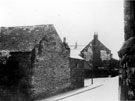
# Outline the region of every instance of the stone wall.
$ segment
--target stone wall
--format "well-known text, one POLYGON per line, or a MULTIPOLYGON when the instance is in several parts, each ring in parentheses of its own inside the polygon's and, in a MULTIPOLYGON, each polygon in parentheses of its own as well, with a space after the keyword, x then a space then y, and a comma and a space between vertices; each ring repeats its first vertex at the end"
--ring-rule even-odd
POLYGON ((132 0, 125 0, 124 7, 124 27, 125 37, 124 35, 125 40, 127 40, 131 37, 135 37, 135 2, 132 0))
POLYGON ((37 55, 35 61, 34 65, 32 81, 33 89, 33 94, 34 98, 47 97, 52 96, 58 94, 69 87, 70 87, 71 83, 70 78, 70 70, 68 58, 67 55, 65 58, 62 53, 50 52, 46 52, 44 51, 43 55, 37 55))
POLYGON ((71 88, 71 89, 75 89, 79 88, 84 87, 84 61, 79 59, 71 58, 70 57, 70 62, 71 72, 70 70, 71 74, 71 85, 72 83, 71 88))
MULTIPOLYGON (((26 101, 31 99, 35 100, 48 97, 77 88, 84 87, 83 70, 82 61, 75 59, 71 59, 69 58, 70 54, 70 50, 65 47, 55 29, 53 25, 39 25, 35 26, 30 26, 8 27, 4 27, 0 28, 0 53, 3 51, 7 51, 11 53, 11 57, 9 57, 11 64, 15 62, 17 62, 16 64, 19 69, 15 69, 13 65, 14 72, 8 75, 11 75, 15 73, 20 73, 16 76, 17 78, 20 76, 22 77, 18 79, 15 93, 10 94, 12 95, 16 95, 13 97, 13 101, 26 101), (24 98, 31 98, 29 99, 24 99, 23 100, 24 96, 27 96, 24 98)), ((1 71, 5 72, 7 71, 3 70, 1 71)), ((15 87, 16 84, 12 85, 15 87)), ((4 65, 0 65, 1 67, 4 65)))
POLYGON ((122 47, 118 53, 120 58, 121 66, 120 71, 119 69, 120 74, 119 78, 120 92, 119 91, 120 97, 120 101, 126 101, 124 100, 128 101, 135 100, 135 61, 134 63, 135 59, 135 1, 133 0, 125 0, 124 5, 124 29, 125 35, 124 37, 125 41, 122 47))
POLYGON ((32 83, 33 87, 33 95, 32 95, 34 98, 47 97, 55 95, 66 90, 70 87, 71 83, 70 77, 70 73, 69 56, 69 51, 66 49, 65 48, 63 44, 55 30, 56 29, 50 28, 52 29, 48 30, 46 34, 35 48, 33 51, 33 54, 35 54, 35 58, 33 66, 34 66, 33 71, 32 83))

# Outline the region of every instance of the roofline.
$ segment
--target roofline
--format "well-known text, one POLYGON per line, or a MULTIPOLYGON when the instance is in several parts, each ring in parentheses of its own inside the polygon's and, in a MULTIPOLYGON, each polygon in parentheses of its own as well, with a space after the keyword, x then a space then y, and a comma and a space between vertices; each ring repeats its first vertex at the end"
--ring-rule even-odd
POLYGON ((14 26, 0 26, 0 28, 5 28, 12 27, 16 27, 18 28, 21 27, 19 28, 24 27, 31 27, 44 26, 55 26, 52 24, 41 24, 37 25, 26 25, 14 26))

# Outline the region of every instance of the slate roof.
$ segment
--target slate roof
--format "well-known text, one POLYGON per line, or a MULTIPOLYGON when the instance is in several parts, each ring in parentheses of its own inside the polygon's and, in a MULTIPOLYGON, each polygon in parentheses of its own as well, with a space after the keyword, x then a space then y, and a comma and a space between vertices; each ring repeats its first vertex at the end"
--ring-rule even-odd
POLYGON ((78 45, 77 48, 73 48, 76 47, 74 45, 70 45, 70 56, 71 58, 82 59, 80 60, 84 59, 80 56, 80 51, 82 50, 84 46, 82 45, 78 45))
MULTIPOLYGON (((95 47, 96 45, 99 49, 104 50, 110 51, 101 41, 97 40, 96 39, 96 43, 95 47)), ((82 50, 83 51, 89 47, 91 47, 92 49, 93 39, 90 43, 89 41, 89 45, 88 43, 82 50)))
POLYGON ((92 41, 91 41, 81 50, 80 55, 83 59, 84 57, 84 52, 86 51, 87 52, 90 47, 92 51, 92 49, 94 43, 94 39, 95 41, 95 47, 96 51, 104 50, 108 52, 106 53, 109 53, 110 55, 111 51, 111 50, 106 47, 98 38, 98 35, 94 35, 94 37, 92 41), (96 36, 96 37, 95 38, 95 36, 96 36))
MULTIPOLYGON (((49 25, 41 25, 29 26, 25 26, 9 27, 1 27, 0 30, 0 51, 4 50, 8 50, 13 52, 14 51, 31 51, 38 43, 39 45, 39 43, 43 37, 45 37, 50 34, 54 37, 59 37, 54 27, 52 24, 47 24, 49 25)), ((61 41, 60 38, 57 39, 60 41, 61 41)))

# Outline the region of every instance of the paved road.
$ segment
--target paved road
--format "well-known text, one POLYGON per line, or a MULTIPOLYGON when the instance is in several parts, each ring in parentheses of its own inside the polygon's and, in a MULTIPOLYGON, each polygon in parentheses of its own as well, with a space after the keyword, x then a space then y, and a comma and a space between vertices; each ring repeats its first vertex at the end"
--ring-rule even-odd
POLYGON ((85 80, 85 85, 86 85, 90 87, 85 87, 85 88, 70 92, 71 93, 67 93, 57 96, 47 99, 41 101, 118 101, 119 97, 118 96, 118 77, 114 77, 112 78, 105 78, 95 79, 94 81, 94 85, 90 85, 92 86, 89 85, 91 81, 89 78, 89 80, 85 80))
POLYGON ((107 79, 109 80, 105 82, 104 85, 99 87, 92 90, 87 91, 79 94, 77 95, 75 95, 71 97, 69 97, 65 99, 59 100, 62 101, 118 101, 118 77, 114 78, 107 79))

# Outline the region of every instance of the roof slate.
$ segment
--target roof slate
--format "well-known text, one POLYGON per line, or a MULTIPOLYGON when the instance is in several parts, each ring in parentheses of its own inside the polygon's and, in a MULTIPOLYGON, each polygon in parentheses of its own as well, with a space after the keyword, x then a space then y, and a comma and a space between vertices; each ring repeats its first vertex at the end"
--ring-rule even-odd
POLYGON ((13 51, 11 52, 18 51, 30 51, 44 38, 42 37, 47 37, 45 36, 50 34, 52 35, 56 35, 57 33, 53 25, 51 24, 47 24, 49 25, 41 25, 29 26, 25 26, 9 27, 1 27, 0 30, 0 51, 4 50, 13 51))

